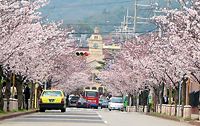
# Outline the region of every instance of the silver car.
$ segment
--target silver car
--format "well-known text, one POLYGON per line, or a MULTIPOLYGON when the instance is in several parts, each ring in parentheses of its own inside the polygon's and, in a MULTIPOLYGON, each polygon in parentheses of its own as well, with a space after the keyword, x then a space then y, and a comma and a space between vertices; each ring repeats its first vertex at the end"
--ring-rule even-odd
POLYGON ((114 110, 119 110, 123 111, 124 108, 123 103, 123 99, 120 97, 114 97, 110 98, 108 105, 108 107, 109 111, 114 110))

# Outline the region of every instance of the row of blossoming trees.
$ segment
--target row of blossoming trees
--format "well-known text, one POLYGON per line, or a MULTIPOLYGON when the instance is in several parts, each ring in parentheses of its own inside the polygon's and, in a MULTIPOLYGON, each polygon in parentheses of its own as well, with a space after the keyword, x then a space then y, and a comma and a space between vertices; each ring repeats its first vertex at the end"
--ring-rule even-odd
MULTIPOLYGON (((22 83, 28 79, 32 84, 32 93, 35 86, 33 85, 35 81, 42 81, 51 78, 52 83, 52 87, 62 89, 66 92, 68 92, 84 85, 88 82, 89 76, 89 70, 85 64, 83 59, 71 55, 75 48, 70 44, 74 41, 66 38, 68 31, 65 29, 60 29, 59 27, 63 22, 57 22, 57 23, 45 21, 41 14, 38 10, 50 2, 47 0, 39 0, 31 2, 22 0, 23 1, 16 1, 4 0, 0 2, 0 67, 0 77, 6 81, 6 88, 5 92, 7 101, 7 104, 9 104, 10 90, 12 79, 12 75, 15 75, 15 82, 13 82, 16 86, 18 98, 18 109, 22 109, 22 101, 23 97, 22 92, 22 83)), ((4 105, 2 91, 2 83, 0 89, 0 110, 3 110, 4 105)))
MULTIPOLYGON (((190 78, 191 82, 195 81, 199 83, 199 72, 200 64, 199 60, 200 54, 200 12, 200 1, 198 0, 193 2, 192 6, 188 8, 184 7, 185 11, 183 12, 176 9, 174 10, 167 10, 163 9, 164 15, 158 16, 151 19, 162 31, 162 37, 157 34, 151 32, 149 36, 144 36, 136 37, 135 39, 126 41, 121 52, 116 55, 117 59, 111 63, 109 69, 102 71, 101 76, 102 83, 105 83, 108 89, 113 90, 117 90, 123 94, 131 94, 134 96, 141 90, 145 91, 149 88, 153 89, 154 93, 158 95, 159 91, 163 92, 163 86, 169 87, 171 86, 175 93, 175 102, 177 106, 178 100, 178 93, 179 83, 181 79, 184 91, 186 87, 187 78, 186 77, 190 78)), ((185 94, 183 94, 183 99, 185 99, 185 94)), ((184 101, 181 105, 185 105, 184 101)), ((163 100, 157 99, 159 101, 163 100)))

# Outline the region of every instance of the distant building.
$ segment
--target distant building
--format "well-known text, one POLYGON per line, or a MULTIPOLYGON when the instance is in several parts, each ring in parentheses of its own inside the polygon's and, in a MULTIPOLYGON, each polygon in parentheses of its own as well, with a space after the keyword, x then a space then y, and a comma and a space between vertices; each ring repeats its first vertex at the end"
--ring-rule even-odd
POLYGON ((86 61, 91 68, 92 68, 91 73, 96 74, 100 73, 99 72, 98 68, 102 67, 100 63, 98 62, 104 62, 104 59, 107 58, 111 58, 113 57, 109 55, 109 52, 113 52, 120 51, 121 49, 120 45, 119 45, 111 40, 113 39, 107 40, 103 40, 103 38, 99 32, 98 27, 95 27, 94 32, 89 39, 87 39, 87 35, 81 35, 80 42, 78 43, 79 45, 79 50, 78 48, 77 52, 87 52, 90 54, 84 58, 86 58, 86 61))
POLYGON ((109 52, 117 52, 121 50, 121 47, 117 44, 110 42, 106 42, 108 43, 104 42, 104 44, 103 49, 109 52))
POLYGON ((89 40, 89 56, 88 56, 86 61, 87 61, 88 64, 92 69, 91 73, 99 73, 99 71, 95 68, 100 67, 101 67, 101 64, 98 63, 98 61, 103 61, 104 57, 103 52, 103 40, 101 34, 98 33, 98 27, 95 27, 94 32, 91 36, 89 40))

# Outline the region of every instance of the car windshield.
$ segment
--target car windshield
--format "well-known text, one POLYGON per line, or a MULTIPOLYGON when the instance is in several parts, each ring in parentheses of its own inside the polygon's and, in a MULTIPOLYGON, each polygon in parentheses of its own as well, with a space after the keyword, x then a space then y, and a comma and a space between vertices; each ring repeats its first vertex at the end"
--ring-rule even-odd
POLYGON ((109 101, 116 103, 123 103, 123 100, 120 98, 111 98, 111 100, 109 101))
POLYGON ((96 92, 91 91, 87 91, 86 93, 86 97, 98 97, 98 93, 96 92))
POLYGON ((42 95, 44 97, 51 97, 49 96, 58 97, 62 97, 62 95, 60 91, 44 91, 42 95))

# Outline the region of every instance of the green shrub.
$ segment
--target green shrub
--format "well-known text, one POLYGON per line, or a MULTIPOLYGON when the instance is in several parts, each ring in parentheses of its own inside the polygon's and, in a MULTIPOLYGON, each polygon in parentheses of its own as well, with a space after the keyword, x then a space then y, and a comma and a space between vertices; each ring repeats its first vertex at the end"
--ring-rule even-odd
POLYGON ((0 115, 7 114, 7 112, 0 110, 0 115))
POLYGON ((153 103, 149 103, 149 109, 152 110, 153 110, 153 103))
POLYGON ((13 109, 12 113, 13 112, 18 112, 18 110, 13 109))

